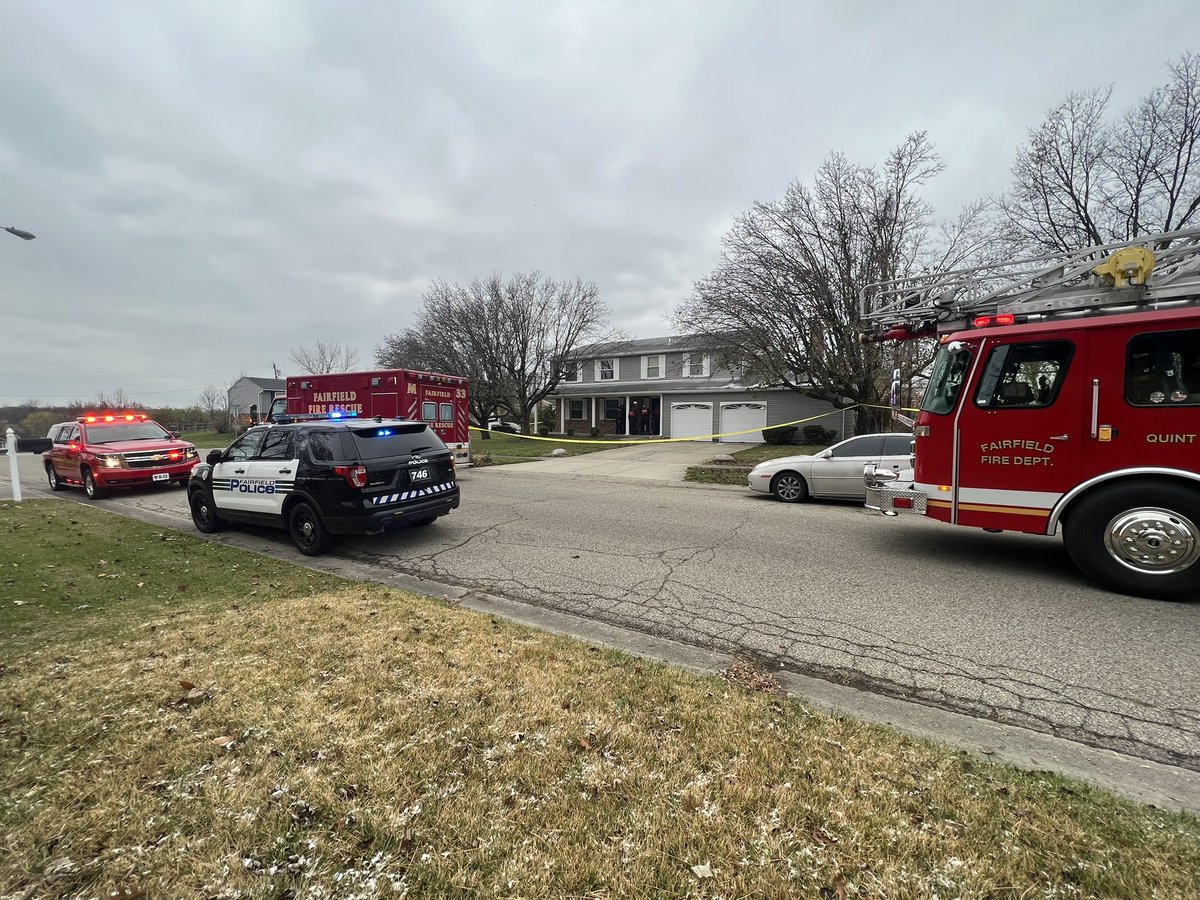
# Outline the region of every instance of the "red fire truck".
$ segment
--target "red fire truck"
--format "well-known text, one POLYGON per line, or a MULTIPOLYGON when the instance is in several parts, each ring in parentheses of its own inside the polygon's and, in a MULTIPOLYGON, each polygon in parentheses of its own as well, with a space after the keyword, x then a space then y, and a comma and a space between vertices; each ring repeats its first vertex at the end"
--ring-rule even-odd
POLYGON ((460 376, 400 369, 314 375, 291 376, 286 379, 286 396, 275 399, 265 421, 279 422, 302 416, 362 417, 404 418, 426 422, 452 451, 457 465, 468 465, 470 460, 468 393, 469 380, 460 376))
POLYGON ((1071 253, 873 285, 863 292, 863 317, 873 324, 863 341, 934 339, 939 343, 915 426, 914 470, 900 476, 866 469, 867 506, 886 514, 919 513, 944 522, 988 530, 1054 535, 1061 529, 1068 555, 1082 572, 1112 590, 1138 596, 1180 600, 1200 598, 1200 228, 1140 237, 1135 243, 1100 245, 1071 253))

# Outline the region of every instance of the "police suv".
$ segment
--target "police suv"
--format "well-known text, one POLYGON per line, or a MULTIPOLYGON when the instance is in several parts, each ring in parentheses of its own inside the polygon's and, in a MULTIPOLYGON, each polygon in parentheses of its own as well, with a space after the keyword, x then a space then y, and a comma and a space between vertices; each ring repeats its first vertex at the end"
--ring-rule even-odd
POLYGON ((459 506, 460 498, 452 453, 426 423, 408 420, 335 418, 331 417, 253 427, 224 450, 214 450, 193 471, 187 488, 193 523, 202 534, 220 531, 231 521, 286 528, 298 550, 307 555, 317 555, 331 548, 338 535, 378 532, 396 526, 426 526, 459 506))

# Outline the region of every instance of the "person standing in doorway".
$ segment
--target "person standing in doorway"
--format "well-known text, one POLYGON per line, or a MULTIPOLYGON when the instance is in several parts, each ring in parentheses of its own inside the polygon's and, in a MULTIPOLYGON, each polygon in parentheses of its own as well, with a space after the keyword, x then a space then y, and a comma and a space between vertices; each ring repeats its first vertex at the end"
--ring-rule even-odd
POLYGON ((639 420, 639 433, 645 435, 651 434, 650 427, 650 410, 644 403, 640 410, 638 418, 639 420))
POLYGON ((636 404, 631 404, 628 414, 628 429, 627 433, 631 435, 637 434, 637 411, 636 404))

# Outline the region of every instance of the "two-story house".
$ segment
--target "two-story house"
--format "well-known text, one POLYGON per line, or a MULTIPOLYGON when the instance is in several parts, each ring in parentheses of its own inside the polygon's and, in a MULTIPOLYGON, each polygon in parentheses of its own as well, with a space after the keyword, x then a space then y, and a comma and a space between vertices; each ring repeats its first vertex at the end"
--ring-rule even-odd
POLYGON ((600 434, 639 435, 710 440, 713 434, 746 431, 750 433, 718 439, 733 442, 761 442, 761 428, 821 415, 815 422, 843 437, 853 428, 853 413, 848 418, 828 403, 808 398, 786 388, 742 385, 737 374, 717 366, 712 355, 697 349, 697 341, 687 335, 626 341, 616 345, 598 345, 583 349, 581 362, 547 399, 554 403, 560 433, 590 434, 593 427, 600 434))
POLYGON ((286 394, 286 383, 284 379, 242 376, 230 386, 227 392, 229 414, 234 425, 240 427, 257 423, 269 412, 272 402, 275 398, 286 394))

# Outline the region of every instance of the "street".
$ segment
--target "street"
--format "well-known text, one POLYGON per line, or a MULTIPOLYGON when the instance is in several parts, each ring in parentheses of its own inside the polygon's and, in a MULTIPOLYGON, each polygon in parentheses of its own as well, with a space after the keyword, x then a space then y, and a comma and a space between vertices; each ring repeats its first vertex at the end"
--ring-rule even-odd
MULTIPOLYGON (((1200 770, 1200 607, 1110 595, 1084 580, 1069 563, 1059 539, 962 530, 917 518, 884 519, 852 503, 782 504, 744 490, 671 486, 611 478, 555 477, 511 466, 461 472, 463 506, 430 528, 343 540, 335 554, 377 566, 382 573, 403 573, 483 591, 718 650, 746 653, 768 664, 1175 765, 1200 770)), ((97 504, 111 510, 166 515, 183 530, 192 530, 183 490, 166 488, 118 494, 97 504)), ((20 457, 26 499, 49 497, 37 456, 20 457)), ((265 549, 291 546, 284 532, 254 531, 265 549)), ((87 503, 80 490, 55 495, 87 503)), ((9 497, 6 463, 0 497, 9 497)))

